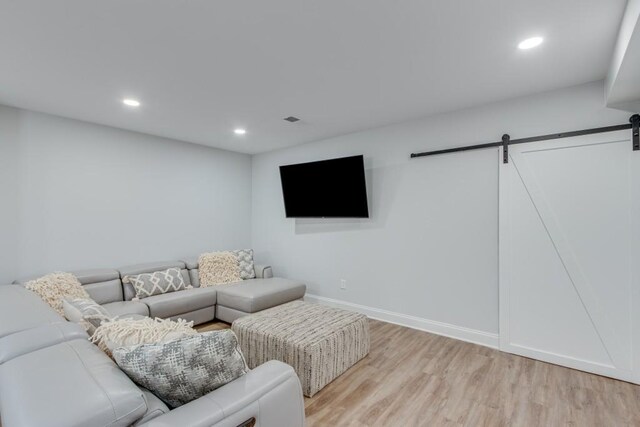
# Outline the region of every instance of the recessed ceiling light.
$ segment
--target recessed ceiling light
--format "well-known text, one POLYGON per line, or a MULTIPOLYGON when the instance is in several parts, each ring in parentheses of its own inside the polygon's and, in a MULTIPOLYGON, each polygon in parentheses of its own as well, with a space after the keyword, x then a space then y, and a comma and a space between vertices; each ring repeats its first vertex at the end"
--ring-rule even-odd
POLYGON ((122 101, 125 105, 133 107, 138 107, 140 106, 140 102, 138 100, 132 99, 125 99, 122 101))
POLYGON ((530 49, 538 46, 543 42, 543 38, 541 37, 533 37, 524 40, 519 43, 518 48, 522 50, 530 49))
POLYGON ((236 128, 235 130, 234 128, 234 133, 238 135, 242 135, 246 134, 246 130, 241 128, 236 128))

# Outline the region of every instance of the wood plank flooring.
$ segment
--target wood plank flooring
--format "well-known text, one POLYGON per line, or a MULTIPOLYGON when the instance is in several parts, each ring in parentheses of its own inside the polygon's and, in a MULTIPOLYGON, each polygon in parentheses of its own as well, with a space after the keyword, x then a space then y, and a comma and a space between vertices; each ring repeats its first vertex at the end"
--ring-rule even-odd
MULTIPOLYGON (((504 353, 484 347, 370 319, 371 333, 371 351, 369 355, 314 396, 305 400, 308 427, 329 426, 612 426, 640 426, 640 386, 504 353)), ((211 323, 197 328, 201 331, 229 328, 225 323, 211 323)))

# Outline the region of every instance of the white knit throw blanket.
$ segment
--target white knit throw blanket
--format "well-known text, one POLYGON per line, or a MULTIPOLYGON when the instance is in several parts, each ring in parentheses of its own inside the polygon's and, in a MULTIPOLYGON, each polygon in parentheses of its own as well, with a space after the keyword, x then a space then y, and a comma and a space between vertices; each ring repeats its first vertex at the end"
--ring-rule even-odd
POLYGON ((174 320, 156 318, 132 319, 124 318, 102 323, 96 330, 90 339, 94 343, 102 350, 110 356, 113 350, 119 347, 158 343, 164 342, 190 335, 194 335, 198 333, 193 327, 193 322, 188 322, 182 319, 174 320))

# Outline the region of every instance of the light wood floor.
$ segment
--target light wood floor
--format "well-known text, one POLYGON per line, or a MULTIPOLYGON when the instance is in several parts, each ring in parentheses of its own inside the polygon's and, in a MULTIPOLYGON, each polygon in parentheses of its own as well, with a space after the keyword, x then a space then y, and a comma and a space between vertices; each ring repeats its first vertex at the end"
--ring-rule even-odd
MULTIPOLYGON (((504 353, 484 347, 391 324, 371 320, 371 351, 368 356, 331 383, 312 398, 305 398, 308 427, 331 426, 458 426, 640 426, 640 387, 627 383, 504 353)), ((224 323, 211 323, 197 329, 201 331, 228 328, 224 323)))

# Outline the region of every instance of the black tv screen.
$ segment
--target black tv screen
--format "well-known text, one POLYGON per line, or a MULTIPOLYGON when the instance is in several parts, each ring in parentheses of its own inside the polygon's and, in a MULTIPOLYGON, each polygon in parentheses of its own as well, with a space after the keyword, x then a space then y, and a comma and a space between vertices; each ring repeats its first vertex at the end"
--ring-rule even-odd
POLYGON ((286 216, 293 218, 369 218, 363 156, 354 156, 314 162, 280 166, 280 173, 283 192, 286 216))

